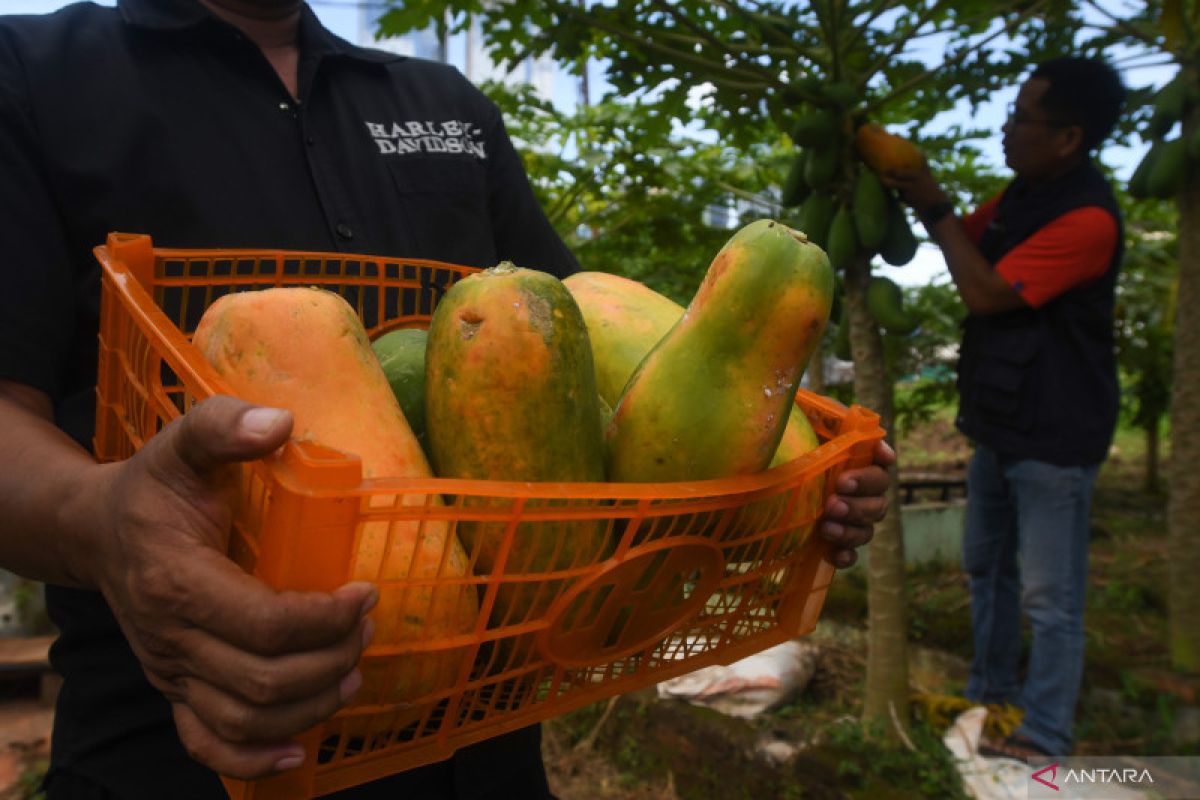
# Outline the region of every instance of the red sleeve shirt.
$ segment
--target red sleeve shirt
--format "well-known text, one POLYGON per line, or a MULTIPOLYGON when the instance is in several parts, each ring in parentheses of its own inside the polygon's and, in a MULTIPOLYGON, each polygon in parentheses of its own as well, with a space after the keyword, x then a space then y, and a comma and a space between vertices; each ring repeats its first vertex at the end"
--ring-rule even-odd
MULTIPOLYGON (((1101 207, 1089 206, 1072 210, 1046 225, 1001 258, 995 266, 996 270, 1031 307, 1039 307, 1068 290, 1101 276, 1109 267, 1117 242, 1117 221, 1101 207)), ((999 202, 999 194, 983 204, 962 221, 972 241, 978 244, 988 224, 995 216, 999 202)))

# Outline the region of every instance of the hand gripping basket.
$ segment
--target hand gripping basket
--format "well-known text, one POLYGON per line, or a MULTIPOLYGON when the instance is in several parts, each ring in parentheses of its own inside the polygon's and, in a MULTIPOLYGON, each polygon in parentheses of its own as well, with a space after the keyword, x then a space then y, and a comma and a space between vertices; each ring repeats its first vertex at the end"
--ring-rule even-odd
MULTIPOLYGON (((726 479, 662 484, 538 483, 427 479, 364 480, 356 457, 315 444, 291 443, 271 458, 245 465, 229 556, 273 588, 330 590, 362 574, 355 549, 367 530, 420 530, 433 524, 497 526, 504 534, 489 571, 477 567, 478 553, 467 550, 469 571, 424 573, 371 574, 384 596, 418 599, 470 595, 471 614, 454 635, 377 636, 360 663, 366 680, 353 704, 302 737, 309 755, 298 770, 260 781, 225 780, 231 797, 288 800, 314 797, 449 757, 456 749, 597 701, 716 663, 728 663, 814 629, 833 571, 826 544, 809 534, 838 472, 868 463, 883 432, 874 413, 801 392, 798 401, 823 442, 815 452, 766 472, 726 479), (562 558, 558 544, 584 525, 603 527, 602 546, 562 558), (555 555, 535 565, 510 554, 548 551, 555 555), (503 593, 519 592, 525 602, 497 604, 503 593), (519 536, 540 545, 511 547, 519 536)), ((223 293, 287 285, 318 285, 337 291, 356 308, 371 335, 396 327, 425 327, 440 294, 473 269, 433 261, 281 251, 157 249, 146 235, 113 233, 95 252, 102 266, 103 286, 95 451, 103 462, 127 458, 167 423, 200 400, 229 390, 188 341, 205 307, 223 293)))

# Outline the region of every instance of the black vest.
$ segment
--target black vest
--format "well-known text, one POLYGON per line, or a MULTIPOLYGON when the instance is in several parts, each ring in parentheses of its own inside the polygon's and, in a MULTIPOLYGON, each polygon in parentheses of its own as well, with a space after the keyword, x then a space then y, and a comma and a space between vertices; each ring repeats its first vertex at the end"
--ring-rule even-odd
POLYGON ((1119 392, 1114 351, 1113 313, 1116 278, 1123 250, 1121 218, 1111 187, 1089 161, 1050 184, 1030 189, 1018 178, 1004 191, 995 217, 981 238, 980 251, 992 265, 1037 231, 1071 210, 1093 206, 1107 210, 1118 222, 1118 243, 1109 267, 1101 277, 1063 293, 1039 308, 1025 308, 988 315, 970 315, 965 322, 958 371, 959 411, 956 424, 964 434, 1002 454, 1068 466, 1100 463, 1105 458, 1116 422, 1119 392))

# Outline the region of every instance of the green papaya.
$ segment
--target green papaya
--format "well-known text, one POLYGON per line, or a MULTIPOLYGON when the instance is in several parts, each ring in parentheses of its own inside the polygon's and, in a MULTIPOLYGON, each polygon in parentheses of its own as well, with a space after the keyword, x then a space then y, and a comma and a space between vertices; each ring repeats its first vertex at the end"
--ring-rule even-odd
POLYGON ((1183 118, 1188 97, 1187 84, 1177 75, 1173 80, 1167 83, 1156 95, 1153 104, 1153 109, 1148 128, 1149 133, 1155 138, 1160 139, 1166 135, 1176 123, 1183 118))
POLYGON ((887 228, 884 239, 879 248, 880 257, 888 264, 894 266, 901 266, 910 262, 916 255, 918 244, 904 209, 901 204, 889 198, 888 219, 887 228))
POLYGON ((1163 151, 1163 142, 1155 141, 1151 145, 1135 169, 1128 183, 1127 189, 1131 196, 1138 199, 1145 199, 1151 196, 1148 184, 1149 176, 1154 169, 1154 165, 1163 151))
POLYGON ((806 161, 804 154, 798 154, 792 162, 781 189, 781 205, 786 208, 790 208, 800 205, 808 197, 811 190, 805 180, 804 176, 806 161))
POLYGON ((426 330, 417 328, 407 328, 391 331, 373 341, 371 347, 379 361, 403 413, 419 442, 425 446, 425 354, 428 334, 426 330))
POLYGON ((1166 199, 1173 198, 1180 190, 1187 172, 1187 143, 1181 137, 1159 143, 1159 152, 1146 178, 1146 190, 1151 197, 1166 199))
POLYGON ((916 329, 919 320, 904 308, 903 293, 899 286, 888 278, 881 276, 872 276, 868 284, 866 298, 868 310, 879 325, 889 333, 897 335, 908 335, 916 329))
POLYGON ((859 241, 863 248, 872 253, 879 251, 886 236, 889 219, 888 214, 888 197, 882 184, 872 170, 860 169, 855 181, 852 199, 853 218, 859 241))
POLYGON ((817 111, 800 116, 796 121, 791 132, 791 137, 796 146, 810 147, 828 144, 836 134, 836 126, 834 121, 828 113, 817 111))
POLYGON ((682 481, 755 473, 768 466, 782 438, 804 367, 819 343, 829 314, 835 278, 823 251, 800 233, 772 220, 759 220, 740 229, 718 252, 684 315, 642 360, 622 393, 607 433, 609 481, 682 481))
POLYGON ((848 83, 840 82, 836 82, 825 85, 823 92, 826 99, 835 106, 842 109, 847 109, 854 105, 859 99, 859 92, 854 86, 848 83))
POLYGON ((826 147, 813 147, 806 150, 806 161, 804 171, 804 179, 808 186, 817 191, 826 189, 832 181, 837 171, 838 163, 834 153, 826 147))
POLYGON ((838 208, 831 223, 827 251, 830 263, 835 270, 840 272, 846 268, 859 251, 859 243, 853 215, 849 208, 843 206, 838 208))
POLYGON ((833 196, 823 192, 813 192, 803 204, 800 214, 800 227, 810 241, 823 249, 827 246, 830 228, 836 209, 833 196))

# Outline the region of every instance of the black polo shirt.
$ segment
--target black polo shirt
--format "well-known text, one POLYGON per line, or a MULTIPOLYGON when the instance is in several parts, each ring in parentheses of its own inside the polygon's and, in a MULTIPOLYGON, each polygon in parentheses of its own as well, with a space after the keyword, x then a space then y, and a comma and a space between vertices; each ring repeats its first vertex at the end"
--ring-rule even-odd
MULTIPOLYGON (((306 7, 300 25, 299 101, 292 98, 259 50, 238 31, 192 0, 120 0, 117 9, 79 3, 47 16, 0 16, 0 270, 0 378, 34 386, 52 397, 59 426, 85 447, 91 447, 100 277, 91 250, 113 230, 150 233, 158 246, 296 249, 429 258, 488 268, 503 259, 563 276, 577 268, 575 262, 540 210, 495 106, 450 66, 355 47, 326 31, 306 7)), ((166 703, 147 683, 99 593, 47 587, 49 611, 62 634, 51 652, 54 665, 64 678, 53 740, 53 770, 84 776, 127 798, 208 798, 221 795, 216 777, 184 757, 166 703)), ((412 778, 395 796, 444 797, 448 780, 463 797, 483 796, 518 770, 538 768, 536 730, 480 747, 412 778)))

